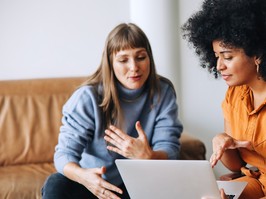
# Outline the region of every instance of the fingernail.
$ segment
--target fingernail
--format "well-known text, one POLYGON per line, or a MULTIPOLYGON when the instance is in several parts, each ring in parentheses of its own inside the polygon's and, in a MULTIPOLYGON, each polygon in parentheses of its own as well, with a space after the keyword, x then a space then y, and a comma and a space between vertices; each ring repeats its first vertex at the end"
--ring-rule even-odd
POLYGON ((111 125, 108 127, 112 130, 115 128, 113 127, 115 126, 111 125))

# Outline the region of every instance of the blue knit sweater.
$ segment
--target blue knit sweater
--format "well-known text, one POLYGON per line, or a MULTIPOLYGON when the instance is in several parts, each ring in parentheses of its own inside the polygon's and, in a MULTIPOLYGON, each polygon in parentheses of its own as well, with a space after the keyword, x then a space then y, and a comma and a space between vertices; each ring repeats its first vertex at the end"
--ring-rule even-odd
MULTIPOLYGON (((54 161, 57 171, 63 174, 63 169, 66 164, 70 162, 78 163, 82 168, 92 168, 106 166, 107 172, 103 177, 108 181, 116 185, 120 185, 122 181, 114 162, 118 158, 125 158, 115 153, 108 151, 106 148, 107 145, 104 139, 104 120, 101 108, 99 107, 100 99, 99 91, 101 87, 83 86, 76 90, 63 107, 63 112, 62 125, 60 129, 59 141, 55 149, 54 161)), ((162 150, 167 153, 169 159, 178 159, 180 147, 179 138, 183 129, 182 125, 178 119, 178 108, 176 102, 176 97, 175 92, 169 84, 160 80, 161 94, 158 102, 158 93, 153 98, 154 105, 151 110, 151 101, 148 95, 148 87, 146 86, 136 90, 129 90, 118 84, 118 90, 121 104, 124 114, 125 132, 132 137, 137 137, 138 134, 135 128, 136 120, 140 122, 147 136, 149 142, 153 150, 162 150)))

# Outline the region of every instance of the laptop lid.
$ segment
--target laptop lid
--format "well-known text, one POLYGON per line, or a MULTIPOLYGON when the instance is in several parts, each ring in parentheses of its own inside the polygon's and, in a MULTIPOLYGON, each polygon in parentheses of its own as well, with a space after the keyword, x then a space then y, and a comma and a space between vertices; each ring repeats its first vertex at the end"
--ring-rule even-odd
POLYGON ((131 198, 132 199, 161 199, 165 198, 170 199, 175 199, 179 198, 184 199, 199 199, 204 196, 220 198, 220 194, 213 171, 210 164, 207 160, 143 160, 121 159, 117 159, 115 162, 117 166, 124 183, 131 198))

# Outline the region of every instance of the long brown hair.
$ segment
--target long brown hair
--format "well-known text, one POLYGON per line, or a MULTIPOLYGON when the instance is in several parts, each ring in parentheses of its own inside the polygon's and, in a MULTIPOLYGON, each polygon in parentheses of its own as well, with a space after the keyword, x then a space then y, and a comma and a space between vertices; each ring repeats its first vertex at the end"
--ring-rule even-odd
POLYGON ((155 93, 159 91, 159 87, 158 82, 159 76, 157 75, 154 61, 151 47, 148 39, 144 32, 136 25, 132 23, 121 23, 112 30, 109 34, 106 40, 105 45, 102 56, 101 62, 96 72, 90 76, 83 85, 95 85, 102 84, 103 89, 101 105, 105 119, 105 123, 106 127, 114 122, 121 127, 121 122, 123 117, 123 113, 120 104, 116 86, 115 82, 118 81, 115 76, 113 68, 113 55, 121 50, 133 48, 145 48, 149 57, 150 61, 150 73, 146 83, 149 85, 149 96, 151 100, 155 93))

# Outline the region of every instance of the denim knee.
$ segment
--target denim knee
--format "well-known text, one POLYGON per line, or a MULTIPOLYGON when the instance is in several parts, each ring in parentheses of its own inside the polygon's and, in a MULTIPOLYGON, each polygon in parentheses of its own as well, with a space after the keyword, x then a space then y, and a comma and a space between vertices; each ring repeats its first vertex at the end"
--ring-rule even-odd
POLYGON ((41 190, 42 196, 43 199, 65 199, 67 198, 69 194, 67 192, 69 189, 69 187, 71 191, 71 186, 69 181, 66 177, 59 173, 54 173, 47 178, 41 190))
POLYGON ((97 199, 97 197, 92 194, 89 190, 82 185, 69 179, 63 175, 59 173, 55 173, 53 174, 47 178, 41 191, 42 195, 42 199, 84 199, 89 199, 87 198, 93 199, 97 199))

